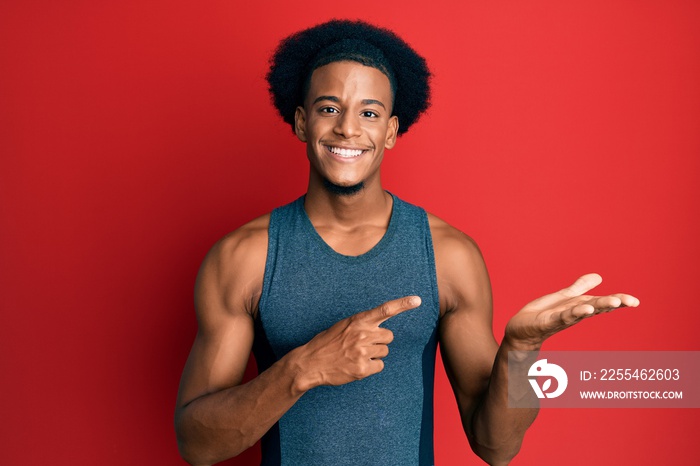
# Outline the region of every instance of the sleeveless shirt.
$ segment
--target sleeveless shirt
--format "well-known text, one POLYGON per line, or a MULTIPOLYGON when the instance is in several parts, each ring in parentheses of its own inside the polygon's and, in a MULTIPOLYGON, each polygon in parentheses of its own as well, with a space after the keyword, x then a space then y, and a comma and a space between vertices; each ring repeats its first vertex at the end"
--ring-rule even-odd
POLYGON ((393 331, 394 339, 390 344, 383 371, 363 379, 338 386, 320 386, 307 391, 262 438, 262 465, 403 465, 433 465, 433 387, 439 305, 432 239, 425 211, 393 196, 393 205, 389 225, 382 239, 370 251, 358 256, 348 256, 337 253, 317 234, 304 209, 304 197, 273 211, 270 218, 268 249, 253 348, 259 371, 263 371, 291 350, 306 343, 319 333, 339 321, 356 313, 374 308, 387 301, 409 295, 419 295, 423 301, 420 306, 389 319, 380 325, 393 331))

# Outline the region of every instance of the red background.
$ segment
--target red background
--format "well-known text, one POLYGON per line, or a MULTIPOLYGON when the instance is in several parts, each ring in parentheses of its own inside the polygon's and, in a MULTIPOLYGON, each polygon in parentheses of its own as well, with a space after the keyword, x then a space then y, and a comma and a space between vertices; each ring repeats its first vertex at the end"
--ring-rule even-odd
MULTIPOLYGON (((361 18, 394 29, 426 57, 435 75, 432 109, 385 158, 384 185, 404 199, 421 205, 474 237, 481 246, 492 276, 495 299, 494 331, 499 340, 508 318, 530 299, 565 286, 582 273, 597 271, 605 277, 600 292, 629 291, 641 297, 642 307, 600 316, 549 340, 546 350, 700 350, 696 292, 700 257, 697 178, 700 173, 700 4, 696 1, 585 1, 353 2, 343 7, 331 2, 122 1, 118 2, 25 0, 0 3, 0 280, 1 464, 179 464, 171 418, 179 377, 196 330, 191 292, 199 263, 214 241, 247 221, 297 197, 306 187, 305 151, 270 106, 264 81, 267 59, 280 37, 332 17, 361 18)), ((697 409, 542 410, 514 464, 687 464, 698 457, 697 409)), ((436 392, 436 461, 438 465, 479 464, 462 434, 449 385, 439 367, 436 392)), ((252 450, 230 464, 253 465, 258 454, 252 450)))

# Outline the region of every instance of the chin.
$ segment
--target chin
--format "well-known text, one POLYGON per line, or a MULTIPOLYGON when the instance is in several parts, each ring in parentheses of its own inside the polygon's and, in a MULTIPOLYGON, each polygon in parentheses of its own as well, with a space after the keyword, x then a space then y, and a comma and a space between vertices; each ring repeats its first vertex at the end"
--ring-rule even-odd
POLYGON ((343 196, 350 196, 358 194, 364 189, 364 181, 354 184, 346 184, 342 185, 336 184, 332 182, 326 178, 323 178, 323 184, 325 189, 332 194, 343 196))

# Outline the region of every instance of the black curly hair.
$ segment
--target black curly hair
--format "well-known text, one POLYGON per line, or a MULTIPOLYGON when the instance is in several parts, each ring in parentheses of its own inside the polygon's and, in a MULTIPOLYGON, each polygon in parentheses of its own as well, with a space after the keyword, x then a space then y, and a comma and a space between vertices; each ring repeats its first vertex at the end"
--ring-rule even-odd
POLYGON ((393 96, 393 114, 399 118, 398 136, 404 134, 430 105, 430 73, 425 60, 392 31, 360 21, 342 20, 332 20, 296 33, 282 40, 270 60, 270 68, 266 76, 273 102, 285 122, 289 123, 294 131, 296 107, 302 106, 309 88, 312 73, 315 69, 330 63, 349 60, 378 69, 389 78, 393 96))

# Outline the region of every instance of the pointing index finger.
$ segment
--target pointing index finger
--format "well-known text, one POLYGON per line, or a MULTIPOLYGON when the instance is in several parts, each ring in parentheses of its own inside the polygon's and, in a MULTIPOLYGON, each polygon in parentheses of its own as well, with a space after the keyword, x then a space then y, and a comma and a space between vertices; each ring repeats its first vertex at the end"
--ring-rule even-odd
POLYGON ((405 297, 389 301, 373 309, 361 313, 362 318, 377 325, 382 323, 390 318, 408 310, 418 307, 421 303, 421 298, 418 296, 407 296, 405 297))

